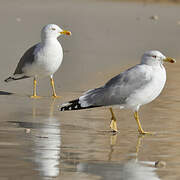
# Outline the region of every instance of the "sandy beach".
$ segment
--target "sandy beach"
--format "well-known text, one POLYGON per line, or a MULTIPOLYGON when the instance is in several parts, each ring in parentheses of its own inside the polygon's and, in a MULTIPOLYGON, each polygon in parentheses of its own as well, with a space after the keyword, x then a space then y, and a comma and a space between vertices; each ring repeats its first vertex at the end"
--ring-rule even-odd
POLYGON ((124 180, 123 173, 131 172, 133 180, 147 178, 147 172, 150 180, 174 180, 180 178, 179 167, 179 140, 180 134, 179 130, 180 86, 179 78, 180 74, 180 3, 154 3, 147 1, 139 2, 84 0, 37 0, 26 1, 20 0, 12 1, 1 0, 0 5, 1 38, 0 47, 1 56, 0 67, 0 85, 1 110, 0 117, 1 121, 0 132, 0 179, 27 180, 53 179, 60 180, 96 180, 103 179, 124 180), (140 116, 144 129, 157 132, 156 136, 138 137, 137 128, 131 110, 115 110, 118 121, 118 127, 120 132, 115 136, 105 131, 109 131, 110 113, 106 108, 102 108, 73 112, 58 112, 58 105, 77 97, 85 91, 102 85, 115 75, 140 62, 141 55, 148 50, 159 50, 167 56, 177 59, 177 64, 166 64, 167 76, 166 86, 161 95, 153 102, 140 108, 140 116), (13 73, 18 62, 25 50, 40 41, 40 31, 43 26, 50 23, 54 23, 72 32, 72 37, 59 37, 64 51, 64 57, 62 65, 55 75, 55 82, 57 94, 63 97, 54 100, 50 97, 51 93, 49 78, 40 79, 38 83, 38 94, 44 97, 36 100, 28 98, 32 93, 32 79, 27 79, 6 84, 3 80, 13 73), (154 162, 158 160, 166 162, 167 166, 163 168, 154 168, 154 162), (132 173, 138 172, 139 177, 132 173))

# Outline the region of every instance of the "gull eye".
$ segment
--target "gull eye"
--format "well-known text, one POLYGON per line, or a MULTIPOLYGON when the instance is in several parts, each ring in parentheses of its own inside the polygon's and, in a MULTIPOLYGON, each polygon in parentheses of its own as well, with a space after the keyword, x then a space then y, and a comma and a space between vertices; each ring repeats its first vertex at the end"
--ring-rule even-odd
POLYGON ((156 59, 158 57, 155 55, 151 56, 156 59))
POLYGON ((53 28, 51 29, 54 31, 57 29, 53 28))

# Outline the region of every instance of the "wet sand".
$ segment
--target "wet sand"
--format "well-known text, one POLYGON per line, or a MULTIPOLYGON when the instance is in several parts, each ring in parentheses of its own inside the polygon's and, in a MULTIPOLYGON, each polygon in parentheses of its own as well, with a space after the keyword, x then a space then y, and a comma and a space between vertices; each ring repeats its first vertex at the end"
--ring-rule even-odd
POLYGON ((133 3, 78 0, 60 1, 27 1, 20 0, 16 1, 1 1, 0 12, 1 30, 0 37, 1 41, 0 45, 1 59, 0 63, 1 83, 0 97, 1 101, 0 152, 0 180, 38 180, 42 179, 71 180, 97 180, 102 179, 107 180, 111 179, 116 180, 140 180, 145 178, 151 180, 174 180, 180 178, 179 167, 180 162, 179 145, 180 133, 179 112, 180 102, 179 93, 180 85, 179 81, 180 55, 179 47, 180 26, 178 22, 180 18, 179 5, 133 3), (177 59, 177 64, 166 64, 167 74, 167 81, 165 89, 158 99, 140 109, 140 117, 145 130, 157 132, 155 136, 138 137, 137 128, 131 110, 115 110, 118 122, 119 133, 115 136, 108 132, 109 128, 110 114, 106 108, 102 108, 73 112, 58 112, 58 105, 66 101, 78 97, 84 91, 101 85, 113 76, 133 65, 139 63, 141 56, 146 50, 157 49, 167 55, 177 59), (2 81, 13 72, 20 57, 27 48, 39 41, 40 29, 47 23, 55 23, 73 32, 71 37, 63 37, 59 39, 64 49, 64 60, 62 66, 55 75, 55 79, 57 94, 63 97, 55 100, 50 98, 51 90, 48 78, 40 80, 38 86, 38 94, 44 98, 33 100, 28 97, 32 92, 32 79, 18 81, 6 84, 2 81), (168 164, 163 168, 155 168, 154 163, 159 160, 168 164), (158 20, 153 20, 151 16, 158 16, 158 20))
POLYGON ((149 4, 151 3, 155 4, 153 3, 160 4, 165 4, 163 3, 168 4, 166 3, 171 4, 173 4, 178 5, 180 2, 180 0, 101 0, 104 1, 109 1, 114 2, 112 1, 119 2, 132 2, 130 3, 134 2, 137 3, 138 2, 147 4, 145 3, 149 4))

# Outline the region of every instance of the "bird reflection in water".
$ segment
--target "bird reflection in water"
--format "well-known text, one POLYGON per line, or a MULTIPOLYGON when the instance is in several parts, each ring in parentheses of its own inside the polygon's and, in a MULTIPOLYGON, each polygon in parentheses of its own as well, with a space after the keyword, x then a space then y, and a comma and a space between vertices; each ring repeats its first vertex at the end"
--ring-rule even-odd
MULTIPOLYGON (((39 133, 45 135, 44 137, 42 136, 38 136, 34 137, 34 145, 33 149, 34 153, 34 161, 36 162, 37 168, 41 175, 45 177, 55 177, 59 175, 59 168, 58 168, 60 157, 61 136, 60 133, 60 122, 53 116, 55 99, 52 101, 50 106, 49 117, 43 120, 44 122, 45 120, 46 124, 41 124, 43 125, 39 127, 39 133)), ((37 107, 33 106, 33 117, 36 118, 36 108, 37 107)))
POLYGON ((50 103, 48 116, 40 116, 38 110, 41 111, 37 108, 42 106, 42 102, 34 100, 32 106, 32 108, 33 122, 15 122, 19 124, 19 126, 30 130, 25 132, 27 133, 28 131, 27 137, 31 142, 31 147, 32 155, 31 157, 27 157, 28 161, 30 159, 34 164, 34 168, 39 174, 43 179, 47 179, 49 177, 57 177, 59 174, 59 169, 58 167, 60 158, 61 148, 61 138, 60 127, 60 123, 53 114, 54 110, 54 106, 55 100, 54 98, 50 103))
POLYGON ((113 178, 113 180, 160 180, 160 179, 156 173, 155 162, 145 161, 140 161, 138 160, 138 156, 139 150, 141 146, 142 136, 139 136, 138 139, 136 147, 136 153, 135 158, 127 161, 128 162, 119 163, 111 162, 111 158, 113 153, 117 135, 113 135, 115 136, 111 137, 110 149, 109 158, 108 156, 109 161, 104 163, 105 162, 91 163, 81 163, 77 164, 77 171, 96 175, 103 177, 103 180, 108 180, 113 178))

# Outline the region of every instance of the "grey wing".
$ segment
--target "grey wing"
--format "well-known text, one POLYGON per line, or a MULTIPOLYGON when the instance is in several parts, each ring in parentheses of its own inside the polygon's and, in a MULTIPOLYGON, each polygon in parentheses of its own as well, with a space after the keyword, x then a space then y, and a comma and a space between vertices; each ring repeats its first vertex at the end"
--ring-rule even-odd
POLYGON ((151 76, 149 76, 148 72, 144 71, 144 67, 141 66, 143 65, 137 65, 120 74, 116 76, 110 80, 102 87, 88 91, 82 96, 79 98, 80 102, 84 107, 93 105, 96 106, 102 106, 115 105, 124 104, 127 98, 131 94, 136 90, 141 88, 151 81, 151 76))
POLYGON ((19 74, 25 73, 23 71, 23 69, 27 64, 32 64, 34 61, 34 52, 38 44, 37 44, 33 46, 26 51, 21 58, 15 70, 14 75, 19 74))
POLYGON ((107 95, 108 100, 107 101, 111 104, 123 104, 130 95, 134 93, 137 89, 140 89, 147 85, 152 79, 152 77, 149 72, 144 65, 137 65, 133 67, 124 72, 113 78, 105 84, 105 88, 106 88, 108 92, 108 97, 107 95))

